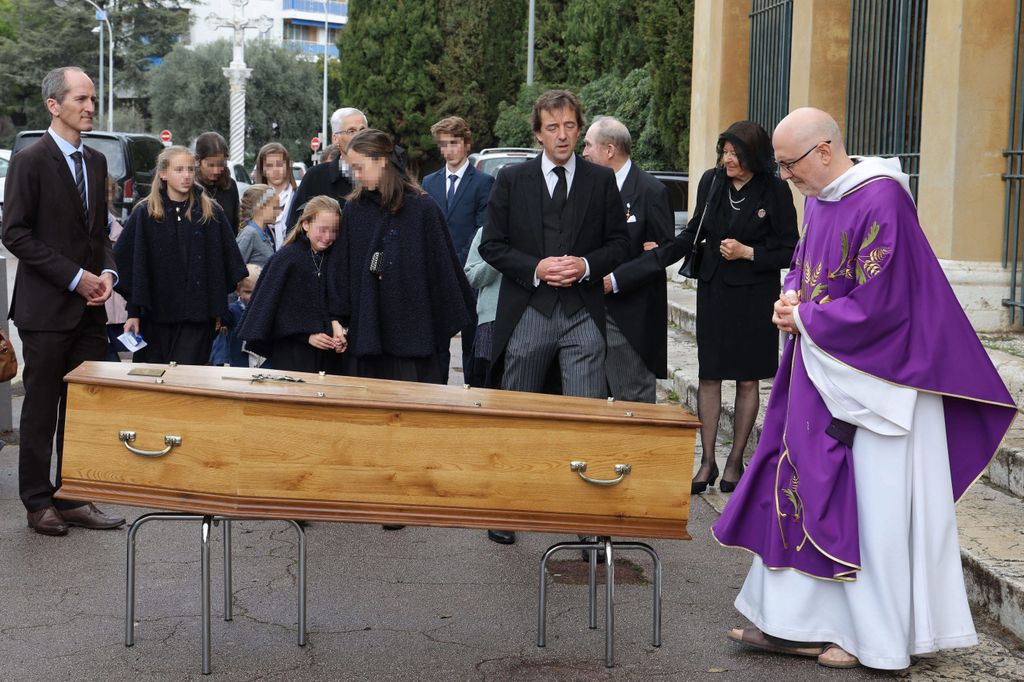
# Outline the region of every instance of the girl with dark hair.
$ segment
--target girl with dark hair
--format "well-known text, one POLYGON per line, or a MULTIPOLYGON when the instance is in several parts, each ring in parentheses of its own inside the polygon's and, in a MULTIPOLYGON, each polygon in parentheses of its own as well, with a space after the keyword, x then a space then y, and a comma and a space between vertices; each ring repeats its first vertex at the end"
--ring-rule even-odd
POLYGON ((126 299, 128 318, 123 331, 143 336, 148 345, 135 353, 133 360, 139 362, 194 364, 203 366, 208 361, 219 318, 227 313, 227 296, 248 273, 234 238, 234 229, 227 221, 222 210, 194 184, 195 156, 185 147, 173 146, 163 150, 158 157, 152 188, 148 198, 134 209, 114 247, 114 253, 120 278, 117 287, 126 299))
POLYGON ((446 376, 441 365, 441 350, 448 348, 451 338, 469 322, 475 301, 452 243, 441 209, 396 162, 395 146, 389 134, 371 128, 357 133, 348 144, 347 160, 359 185, 348 198, 342 217, 340 233, 331 262, 327 295, 336 337, 347 329, 349 368, 356 376, 438 383, 446 376))
POLYGON ((266 357, 268 362, 263 366, 281 370, 343 374, 341 352, 347 347, 344 333, 334 335, 327 307, 326 292, 327 286, 326 275, 333 245, 337 237, 341 210, 336 199, 320 195, 307 202, 300 218, 287 237, 283 246, 268 262, 261 274, 249 304, 247 313, 238 334, 246 343, 246 349, 266 357))
POLYGON ((254 179, 255 183, 267 184, 277 192, 278 201, 281 211, 277 214, 273 229, 275 236, 275 243, 278 249, 282 248, 287 232, 286 223, 296 186, 289 154, 285 146, 277 142, 270 142, 262 146, 257 155, 254 179))
POLYGON ((785 182, 775 176, 769 133, 752 121, 740 121, 732 124, 717 140, 718 161, 715 167, 705 172, 698 185, 697 200, 689 224, 675 244, 677 257, 687 255, 692 249, 697 230, 703 216, 700 238, 704 253, 698 271, 696 330, 699 368, 698 404, 703 452, 702 464, 692 483, 692 494, 702 493, 720 475, 714 454, 721 407, 722 380, 736 380, 734 439, 721 476, 720 491, 732 493, 743 471, 742 457, 759 408, 759 380, 774 376, 778 368, 778 330, 772 323, 773 306, 780 292, 780 270, 789 266, 798 237, 793 197, 785 182))
POLYGON ((196 139, 194 144, 195 156, 197 161, 196 176, 197 185, 203 189, 204 193, 220 205, 233 229, 237 229, 239 222, 239 195, 237 185, 228 170, 228 145, 219 133, 210 131, 200 134, 196 139))

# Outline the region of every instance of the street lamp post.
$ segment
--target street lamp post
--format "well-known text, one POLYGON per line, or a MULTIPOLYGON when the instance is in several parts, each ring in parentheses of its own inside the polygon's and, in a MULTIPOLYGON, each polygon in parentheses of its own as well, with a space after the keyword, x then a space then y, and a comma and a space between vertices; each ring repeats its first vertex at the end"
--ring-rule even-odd
POLYGON ((244 17, 244 8, 250 0, 229 0, 235 9, 232 19, 227 19, 215 14, 208 15, 207 22, 214 28, 232 28, 234 32, 232 60, 227 68, 223 68, 223 73, 230 83, 230 160, 232 164, 244 163, 245 141, 245 96, 246 80, 251 76, 252 70, 247 68, 244 58, 244 31, 248 28, 256 28, 262 33, 269 31, 273 24, 273 20, 264 14, 251 22, 247 22, 244 17))
POLYGON ((99 113, 101 120, 105 109, 104 96, 104 51, 103 24, 100 23, 90 31, 99 36, 99 59, 98 63, 99 81, 99 113))
MULTIPOLYGON (((327 142, 330 138, 327 131, 328 119, 328 47, 329 25, 329 4, 328 0, 324 0, 324 21, 323 62, 322 107, 322 129, 321 133, 322 147, 326 147, 327 142)), ((320 154, 318 150, 315 154, 320 154)))
MULTIPOLYGON (((96 21, 103 22, 106 26, 109 39, 108 48, 108 80, 107 97, 108 101, 107 108, 107 127, 109 131, 113 131, 113 117, 114 69, 114 39, 111 25, 105 11, 92 0, 84 0, 96 10, 96 21)), ((102 35, 101 37, 100 80, 101 81, 100 90, 102 96, 103 87, 102 60, 102 35)), ((52 0, 59 7, 64 8, 68 6, 68 0, 52 0)))

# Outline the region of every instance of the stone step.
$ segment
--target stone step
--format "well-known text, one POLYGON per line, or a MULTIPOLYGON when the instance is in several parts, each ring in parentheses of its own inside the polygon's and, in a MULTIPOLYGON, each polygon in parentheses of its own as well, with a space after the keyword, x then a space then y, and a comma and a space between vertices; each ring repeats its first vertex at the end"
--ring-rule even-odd
MULTIPOLYGON (((1024 511, 1019 496, 1024 493, 1024 448, 1015 447, 1021 426, 1016 424, 986 475, 964 497, 956 507, 965 580, 973 608, 983 611, 1018 638, 1024 640, 1024 511)), ((668 344, 670 379, 665 381, 687 410, 696 413, 697 376, 696 345, 694 334, 695 292, 692 288, 669 281, 668 344)), ((734 387, 723 382, 719 442, 728 442, 732 434, 734 387)), ((760 435, 771 382, 762 382, 760 411, 746 453, 749 458, 760 435)), ((729 497, 715 487, 700 496, 720 514, 729 497)), ((728 447, 719 447, 716 452, 719 468, 723 469, 728 447)), ((1010 363, 1003 357, 999 371, 1004 372, 1010 363)), ((699 463, 699 456, 694 463, 695 473, 699 463)))

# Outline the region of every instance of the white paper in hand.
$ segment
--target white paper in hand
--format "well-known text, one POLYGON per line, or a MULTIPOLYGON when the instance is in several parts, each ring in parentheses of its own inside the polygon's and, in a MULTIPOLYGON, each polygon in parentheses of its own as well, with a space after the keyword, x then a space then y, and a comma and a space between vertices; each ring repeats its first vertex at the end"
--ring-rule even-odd
POLYGON ((117 338, 129 352, 133 353, 147 346, 147 344, 141 336, 134 335, 129 332, 125 332, 117 338))

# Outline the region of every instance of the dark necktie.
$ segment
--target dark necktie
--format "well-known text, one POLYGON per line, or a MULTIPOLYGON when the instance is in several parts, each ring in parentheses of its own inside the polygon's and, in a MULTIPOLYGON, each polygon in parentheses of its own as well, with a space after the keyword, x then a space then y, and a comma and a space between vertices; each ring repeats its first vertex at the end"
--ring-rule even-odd
POLYGON ((566 171, 563 166, 555 166, 553 170, 558 178, 553 192, 552 199, 559 214, 561 214, 567 199, 567 186, 566 171))
POLYGON ((446 208, 450 208, 455 194, 456 184, 458 177, 455 173, 448 176, 450 183, 449 188, 447 192, 446 199, 446 208))
POLYGON ((88 207, 84 174, 83 157, 81 152, 76 151, 71 154, 74 163, 75 171, 75 179, 76 185, 85 213, 88 213, 88 207))

